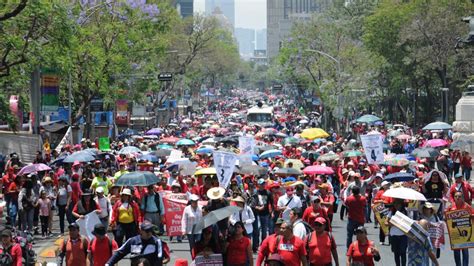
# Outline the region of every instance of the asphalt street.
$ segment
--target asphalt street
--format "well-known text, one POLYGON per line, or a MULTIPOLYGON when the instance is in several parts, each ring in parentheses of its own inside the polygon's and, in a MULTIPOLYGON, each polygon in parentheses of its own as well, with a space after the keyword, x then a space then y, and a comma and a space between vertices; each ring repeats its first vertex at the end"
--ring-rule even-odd
MULTIPOLYGON (((51 262, 57 261, 54 251, 58 246, 60 242, 58 236, 52 238, 44 239, 36 237, 34 248, 39 255, 38 262, 46 261, 51 262)), ((335 214, 333 222, 333 235, 336 241, 338 248, 339 261, 341 265, 345 265, 345 257, 346 249, 345 245, 346 241, 346 224, 347 220, 341 221, 339 218, 339 214, 335 214)), ((369 239, 374 241, 381 254, 381 260, 375 264, 378 265, 395 265, 392 253, 389 246, 385 245, 381 246, 378 242, 378 229, 374 229, 374 223, 370 224, 366 224, 369 239)), ((171 243, 168 237, 162 237, 162 239, 168 243, 171 250, 171 262, 167 265, 174 265, 177 258, 186 258, 190 263, 191 259, 189 249, 188 241, 184 239, 182 243, 177 243, 175 237, 171 243)), ((446 238, 446 247, 441 251, 441 255, 439 259, 440 265, 454 265, 454 257, 452 252, 449 247, 449 238, 446 231, 445 240, 446 238)), ((57 220, 57 216, 55 216, 53 233, 58 234, 59 225, 57 220)), ((118 265, 128 265, 130 264, 129 260, 122 260, 118 265)), ((471 262, 474 255, 472 249, 471 248, 470 253, 471 262)), ((256 253, 253 258, 256 259, 256 253)), ((385 243, 389 242, 387 239, 385 243)))

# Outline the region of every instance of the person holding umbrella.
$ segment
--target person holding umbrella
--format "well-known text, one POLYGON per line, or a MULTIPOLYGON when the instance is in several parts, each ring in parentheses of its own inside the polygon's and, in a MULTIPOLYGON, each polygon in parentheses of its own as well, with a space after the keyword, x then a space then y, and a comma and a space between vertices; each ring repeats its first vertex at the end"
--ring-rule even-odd
POLYGON ((141 217, 138 204, 132 200, 132 193, 129 188, 125 188, 121 193, 121 199, 114 204, 112 211, 112 215, 110 224, 111 228, 116 229, 115 234, 115 239, 120 247, 123 243, 123 239, 127 240, 137 235, 138 229, 138 225, 141 220, 141 217))

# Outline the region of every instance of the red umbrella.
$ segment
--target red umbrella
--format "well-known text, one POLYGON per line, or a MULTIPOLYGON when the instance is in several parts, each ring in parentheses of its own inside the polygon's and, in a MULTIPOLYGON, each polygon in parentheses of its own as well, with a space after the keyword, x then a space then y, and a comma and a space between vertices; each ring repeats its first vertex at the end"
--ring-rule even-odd
POLYGON ((303 173, 306 174, 310 175, 321 174, 327 175, 332 174, 334 174, 334 170, 330 167, 318 165, 313 165, 315 166, 309 166, 303 169, 303 173))
POLYGON ((164 138, 159 140, 160 143, 171 143, 173 144, 177 142, 178 140, 179 142, 179 138, 173 136, 171 137, 164 138))

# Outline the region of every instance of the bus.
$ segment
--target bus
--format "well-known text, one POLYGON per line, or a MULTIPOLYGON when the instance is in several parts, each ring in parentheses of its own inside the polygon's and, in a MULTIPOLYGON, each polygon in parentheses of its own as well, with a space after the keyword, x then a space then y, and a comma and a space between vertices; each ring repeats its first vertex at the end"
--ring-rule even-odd
POLYGON ((264 106, 260 107, 256 106, 249 109, 248 108, 246 120, 249 126, 257 125, 261 127, 269 127, 273 126, 273 120, 274 112, 273 107, 264 106))

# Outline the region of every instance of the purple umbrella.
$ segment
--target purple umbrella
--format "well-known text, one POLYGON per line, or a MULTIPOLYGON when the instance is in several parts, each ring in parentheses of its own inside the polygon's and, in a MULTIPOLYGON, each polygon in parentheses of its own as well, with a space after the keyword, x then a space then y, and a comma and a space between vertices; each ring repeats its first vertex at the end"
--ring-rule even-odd
POLYGON ((146 133, 146 135, 159 135, 161 134, 163 130, 160 128, 153 128, 149 130, 146 133))
POLYGON ((22 168, 18 173, 18 175, 22 175, 29 174, 34 172, 47 171, 52 169, 48 166, 42 163, 38 163, 40 164, 34 164, 28 165, 22 168))
POLYGON ((447 146, 448 144, 448 142, 443 139, 430 139, 425 143, 424 147, 431 147, 433 148, 447 146))

